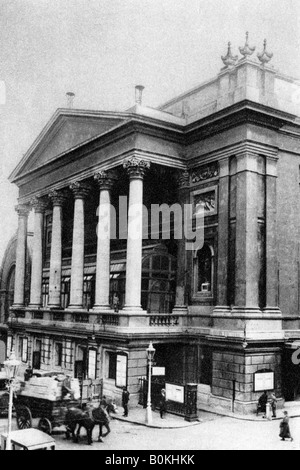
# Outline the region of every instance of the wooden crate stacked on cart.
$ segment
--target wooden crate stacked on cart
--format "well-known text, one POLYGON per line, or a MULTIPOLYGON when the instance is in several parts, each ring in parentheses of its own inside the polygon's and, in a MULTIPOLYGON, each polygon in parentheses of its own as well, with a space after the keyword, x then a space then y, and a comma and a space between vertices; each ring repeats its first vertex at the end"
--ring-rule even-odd
POLYGON ((23 396, 26 396, 36 398, 42 398, 51 401, 61 400, 62 396, 62 382, 59 381, 52 377, 47 377, 41 378, 32 377, 27 383, 26 381, 24 387, 20 394, 23 396))

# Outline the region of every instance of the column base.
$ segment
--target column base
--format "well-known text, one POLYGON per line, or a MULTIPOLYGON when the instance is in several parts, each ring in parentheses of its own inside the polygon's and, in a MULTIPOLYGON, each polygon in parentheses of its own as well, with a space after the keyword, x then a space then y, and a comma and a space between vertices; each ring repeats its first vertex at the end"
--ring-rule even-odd
POLYGON ((72 311, 76 310, 78 311, 82 311, 86 312, 86 311, 83 307, 83 305, 70 305, 65 309, 68 311, 72 311))
POLYGON ((231 310, 231 307, 227 306, 222 306, 218 305, 214 307, 213 312, 213 317, 214 315, 225 314, 230 314, 231 310))
POLYGON ((23 304, 13 304, 11 308, 14 309, 26 308, 25 307, 25 305, 23 304))
POLYGON ((115 310, 111 308, 110 305, 94 305, 94 306, 91 310, 92 313, 106 313, 111 314, 116 313, 113 311, 115 310))
POLYGON ((172 311, 172 314, 178 314, 187 315, 188 313, 188 307, 184 305, 182 306, 175 306, 172 311))
POLYGON ((27 308, 31 310, 40 310, 42 307, 42 305, 40 304, 29 304, 27 308))
POLYGON ((133 315, 135 314, 140 315, 147 314, 147 311, 142 309, 142 307, 140 306, 128 306, 126 305, 119 313, 131 314, 133 315))

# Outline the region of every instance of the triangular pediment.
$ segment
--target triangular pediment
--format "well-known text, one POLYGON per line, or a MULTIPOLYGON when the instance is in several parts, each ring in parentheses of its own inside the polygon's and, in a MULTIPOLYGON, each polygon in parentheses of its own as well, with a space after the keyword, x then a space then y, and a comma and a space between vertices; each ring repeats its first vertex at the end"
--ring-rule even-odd
POLYGON ((60 157, 65 153, 90 140, 120 125, 126 121, 126 117, 120 113, 89 112, 69 110, 58 110, 37 139, 25 155, 20 163, 10 177, 11 182, 26 174, 42 167, 60 157))

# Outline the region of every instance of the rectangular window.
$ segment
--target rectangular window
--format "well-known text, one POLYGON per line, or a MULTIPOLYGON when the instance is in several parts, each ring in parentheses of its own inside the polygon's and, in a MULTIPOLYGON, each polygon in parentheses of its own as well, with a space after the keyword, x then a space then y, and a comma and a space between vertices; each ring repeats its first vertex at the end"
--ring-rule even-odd
POLYGON ((35 369, 39 370, 41 367, 41 353, 42 345, 41 340, 36 339, 38 340, 35 341, 35 345, 33 353, 32 361, 32 365, 33 369, 35 369))
POLYGON ((116 353, 110 352, 108 354, 108 378, 111 379, 115 380, 116 378, 117 361, 117 357, 116 353))
POLYGON ((108 378, 116 381, 116 387, 122 388, 127 386, 127 364, 128 358, 126 354, 110 352, 108 352, 108 378))
POLYGON ((89 310, 94 306, 95 288, 95 281, 94 276, 90 275, 86 276, 84 276, 83 293, 83 307, 85 310, 89 310))
POLYGON ((62 365, 63 347, 62 343, 55 343, 55 366, 57 366, 61 367, 62 365))
POLYGON ((64 277, 63 279, 62 277, 61 290, 61 306, 64 310, 65 309, 69 306, 70 300, 70 277, 64 277))
POLYGON ((43 308, 46 308, 48 306, 49 296, 49 279, 45 279, 45 277, 42 282, 42 302, 43 308))

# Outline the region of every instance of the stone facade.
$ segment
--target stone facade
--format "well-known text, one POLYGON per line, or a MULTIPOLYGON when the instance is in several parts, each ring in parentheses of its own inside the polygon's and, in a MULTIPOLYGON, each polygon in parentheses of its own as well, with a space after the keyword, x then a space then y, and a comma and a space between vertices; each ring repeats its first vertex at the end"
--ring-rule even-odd
MULTIPOLYGON (((299 86, 293 80, 250 58, 243 57, 224 67, 216 78, 174 99, 156 110, 145 107, 140 103, 124 113, 86 112, 78 110, 58 110, 10 177, 19 189, 19 227, 15 261, 17 268, 14 299, 9 322, 10 336, 28 339, 28 361, 41 359, 40 369, 64 371, 102 384, 102 392, 121 401, 122 386, 128 386, 133 407, 138 401, 141 380, 147 375, 146 348, 152 340, 157 350, 157 365, 166 369, 165 382, 176 384, 198 383, 198 403, 244 412, 254 412, 260 391, 254 392, 254 375, 261 371, 273 371, 275 376, 275 391, 279 400, 285 398, 284 377, 298 372, 290 368, 285 349, 293 347, 292 342, 300 337, 299 322, 299 205, 300 131, 295 104, 288 98, 299 86), (199 210, 205 215, 202 221, 203 239, 193 246, 187 234, 176 239, 176 224, 166 238, 163 223, 145 238, 141 231, 152 224, 143 217, 142 204, 150 211, 153 205, 182 208, 190 203, 192 212, 189 218, 197 228, 199 210), (26 252, 26 217, 33 207, 35 211, 34 255, 31 264, 26 252), (120 223, 119 238, 107 236, 120 223), (85 141, 88 129, 94 140, 85 141)), ((185 217, 180 211, 179 226, 184 228, 185 217)), ((294 395, 300 394, 300 388, 295 384, 294 395)))

